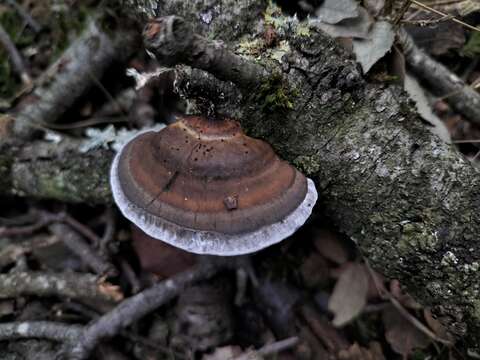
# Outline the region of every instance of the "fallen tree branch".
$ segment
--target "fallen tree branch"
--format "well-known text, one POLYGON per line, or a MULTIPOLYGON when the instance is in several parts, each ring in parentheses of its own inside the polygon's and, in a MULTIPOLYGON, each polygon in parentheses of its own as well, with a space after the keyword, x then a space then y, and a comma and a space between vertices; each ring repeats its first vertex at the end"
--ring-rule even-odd
POLYGON ((38 198, 48 198, 71 202, 80 202, 94 204, 111 202, 111 194, 107 175, 114 152, 106 149, 99 149, 95 151, 83 152, 79 149, 82 142, 64 137, 59 144, 43 141, 35 141, 28 144, 0 142, 0 192, 4 194, 28 196, 38 198))
POLYGON ((24 295, 43 296, 56 296, 65 298, 78 299, 107 302, 113 302, 118 301, 119 295, 116 290, 108 291, 106 287, 100 282, 97 277, 89 274, 69 273, 24 272, 12 272, 8 274, 0 274, 0 298, 13 298, 24 295))
POLYGON ((84 326, 72 325, 61 323, 45 321, 28 321, 26 322, 0 323, 0 341, 16 339, 35 338, 42 338, 57 341, 67 342, 74 341, 78 338, 84 326))
POLYGON ((151 51, 156 55, 158 61, 166 65, 177 64, 182 63, 188 65, 194 64, 196 68, 204 70, 213 74, 221 80, 226 80, 235 82, 246 88, 256 86, 267 78, 269 74, 263 66, 239 56, 230 51, 222 44, 217 42, 209 41, 195 33, 192 26, 183 20, 183 18, 176 16, 168 16, 150 21, 143 32, 146 48, 151 51))
POLYGON ((28 85, 31 84, 31 79, 26 69, 22 58, 15 45, 10 38, 8 34, 0 23, 0 42, 3 46, 8 54, 15 70, 18 74, 24 84, 28 85))
POLYGON ((60 117, 85 91, 91 87, 95 80, 100 78, 104 72, 112 62, 125 60, 134 51, 136 35, 134 30, 128 30, 118 29, 107 34, 95 20, 90 19, 86 28, 79 38, 70 45, 58 60, 47 69, 40 79, 36 81, 36 86, 29 99, 20 105, 14 116, 15 120, 13 130, 16 135, 27 138, 32 134, 35 129, 43 129, 44 124, 56 122, 60 117))
POLYGON ((55 223, 49 227, 54 234, 64 243, 66 247, 81 259, 83 263, 84 263, 97 274, 108 276, 114 276, 117 272, 114 266, 103 256, 95 252, 93 248, 77 233, 66 224, 60 223, 55 223))
POLYGON ((72 349, 70 359, 85 359, 95 347, 102 338, 112 337, 147 314, 170 301, 175 297, 186 287, 198 281, 207 279, 215 275, 221 268, 208 263, 204 263, 164 281, 158 283, 150 288, 143 291, 125 300, 111 311, 96 320, 84 330, 72 349))
POLYGON ((443 65, 432 58, 416 45, 410 35, 402 28, 398 33, 398 38, 403 48, 404 54, 409 68, 428 85, 436 95, 440 96, 446 100, 456 111, 465 116, 466 120, 478 125, 480 124, 480 95, 477 91, 467 84, 459 77, 443 65))

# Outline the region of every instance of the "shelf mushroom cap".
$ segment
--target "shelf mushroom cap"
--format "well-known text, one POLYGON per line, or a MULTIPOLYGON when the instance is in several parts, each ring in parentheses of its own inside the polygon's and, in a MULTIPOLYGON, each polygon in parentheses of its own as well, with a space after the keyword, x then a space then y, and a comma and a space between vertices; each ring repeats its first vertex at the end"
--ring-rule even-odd
POLYGON ((193 253, 229 256, 251 253, 277 243, 294 233, 308 218, 317 199, 317 194, 314 183, 288 163, 280 159, 266 142, 246 136, 237 122, 229 119, 211 120, 195 116, 186 116, 158 132, 151 131, 140 133, 123 146, 114 158, 110 178, 113 197, 123 215, 152 237, 193 253))

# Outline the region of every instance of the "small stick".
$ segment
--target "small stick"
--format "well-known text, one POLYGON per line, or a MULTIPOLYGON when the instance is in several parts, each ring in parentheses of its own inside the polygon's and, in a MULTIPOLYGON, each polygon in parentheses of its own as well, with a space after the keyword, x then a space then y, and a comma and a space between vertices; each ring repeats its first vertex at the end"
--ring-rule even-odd
POLYGON ((35 33, 39 33, 41 31, 41 27, 39 23, 35 20, 32 17, 25 9, 14 0, 7 0, 7 1, 20 15, 35 33))
POLYGON ((71 273, 23 272, 18 272, 14 271, 8 274, 0 274, 0 299, 9 298, 15 298, 21 295, 48 296, 56 296, 62 298, 81 299, 88 300, 114 302, 118 299, 120 294, 114 289, 106 292, 99 281, 97 276, 91 274, 71 273))
POLYGON ((69 215, 65 213, 58 214, 58 220, 63 222, 68 225, 83 236, 88 239, 89 239, 93 246, 98 246, 101 242, 100 237, 95 234, 92 230, 75 219, 69 215))
POLYGON ((448 340, 439 337, 428 328, 415 317, 407 311, 389 291, 385 289, 382 285, 378 283, 378 279, 375 275, 368 261, 365 258, 364 261, 370 275, 378 293, 382 299, 390 301, 390 302, 404 318, 408 321, 420 331, 426 335, 426 336, 435 341, 443 344, 447 346, 451 346, 452 342, 448 340))
POLYGON ((144 42, 148 50, 152 51, 160 62, 167 65, 183 63, 211 73, 221 80, 234 82, 245 88, 256 86, 268 77, 269 73, 262 65, 248 60, 230 51, 226 47, 202 37, 195 33, 183 18, 176 16, 166 16, 152 20, 148 23, 143 32, 144 42))
POLYGON ((0 23, 0 42, 3 46, 9 55, 14 68, 20 77, 23 83, 28 86, 32 83, 32 81, 26 69, 22 58, 15 45, 6 31, 0 23))
MULTIPOLYGON (((416 0, 411 0, 412 3, 421 8, 425 10, 436 14, 445 17, 449 17, 450 15, 448 14, 433 8, 416 0)), ((471 30, 478 31, 480 31, 480 28, 473 26, 462 21, 454 17, 451 18, 452 21, 461 25, 471 30)))
POLYGON ((300 338, 296 337, 291 337, 286 339, 275 342, 264 346, 258 350, 257 349, 257 353, 263 356, 266 356, 279 353, 280 352, 287 350, 294 347, 298 344, 300 338))
POLYGON ((476 90, 469 86, 460 78, 444 66, 432 58, 416 45, 411 36, 403 29, 399 29, 396 36, 404 51, 405 58, 410 69, 428 85, 429 85, 436 94, 443 95, 447 94, 446 101, 457 111, 464 116, 470 122, 476 124, 480 124, 480 95, 476 90))
POLYGON ((106 221, 105 226, 105 230, 101 239, 100 238, 99 247, 101 252, 105 254, 109 252, 108 246, 113 240, 115 235, 116 225, 116 215, 115 211, 112 207, 108 207, 105 213, 106 221))
POLYGON ((25 322, 18 322, 4 323, 0 324, 0 341, 16 339, 33 338, 42 338, 57 341, 75 341, 81 333, 83 327, 78 325, 69 325, 61 323, 46 321, 29 321, 25 322))
POLYGON ((52 222, 52 219, 43 218, 34 224, 25 226, 13 227, 8 228, 6 227, 0 227, 0 237, 5 237, 24 236, 31 235, 36 232, 43 228, 52 222))
POLYGON ((117 272, 114 266, 103 257, 95 252, 88 243, 86 243, 82 237, 78 233, 71 229, 68 225, 60 223, 55 223, 50 226, 51 231, 75 254, 81 258, 85 264, 96 273, 101 275, 114 276, 117 272))
POLYGON ((136 295, 125 300, 112 310, 95 321, 84 330, 82 335, 70 351, 71 359, 86 359, 102 338, 112 337, 120 333, 125 328, 152 311, 170 301, 177 296, 186 287, 201 280, 207 279, 213 276, 220 270, 220 266, 215 266, 210 263, 203 263, 193 268, 164 281, 160 282, 136 295))

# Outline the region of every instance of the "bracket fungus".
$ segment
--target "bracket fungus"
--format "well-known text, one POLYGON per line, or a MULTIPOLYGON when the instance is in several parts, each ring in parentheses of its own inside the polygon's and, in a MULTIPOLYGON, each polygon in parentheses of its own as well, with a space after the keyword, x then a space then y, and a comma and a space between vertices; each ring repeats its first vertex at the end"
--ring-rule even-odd
POLYGON ((252 253, 280 241, 294 233, 308 218, 317 199, 315 184, 287 162, 280 159, 266 142, 246 136, 236 121, 228 119, 209 119, 199 116, 186 116, 158 132, 151 131, 141 133, 128 142, 117 154, 113 162, 111 172, 111 186, 114 198, 123 215, 152 237, 193 253, 229 256, 252 253))

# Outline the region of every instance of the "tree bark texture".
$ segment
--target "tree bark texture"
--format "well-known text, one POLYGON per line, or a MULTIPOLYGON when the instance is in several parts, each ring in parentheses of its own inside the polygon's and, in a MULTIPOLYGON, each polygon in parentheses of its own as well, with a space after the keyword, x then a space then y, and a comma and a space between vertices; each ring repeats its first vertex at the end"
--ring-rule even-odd
MULTIPOLYGON (((248 134, 267 140, 279 154, 315 180, 320 198, 317 208, 335 221, 339 228, 354 240, 362 252, 374 267, 389 277, 399 279, 411 294, 424 305, 432 306, 434 312, 457 337, 466 336, 469 346, 477 349, 480 342, 480 249, 478 237, 480 230, 480 179, 478 171, 453 146, 446 144, 428 130, 405 93, 399 87, 364 83, 358 65, 328 36, 312 28, 305 33, 288 26, 278 31, 284 40, 285 53, 280 60, 265 48, 251 60, 277 70, 255 89, 244 90, 238 99, 232 99, 232 113, 236 114, 248 134)), ((33 148, 46 146, 42 142, 30 145, 33 151, 26 158, 25 149, 0 151, 0 193, 12 193, 70 201, 109 202, 108 169, 112 153, 104 150, 82 154, 71 147, 60 156, 35 158, 33 148), (46 172, 41 169, 48 164, 53 169, 46 172)), ((184 2, 179 0, 162 1, 160 5, 152 0, 125 0, 137 14, 180 15, 206 38, 224 41, 230 49, 239 53, 263 19, 266 3, 246 0, 235 1, 221 0, 184 2)))

